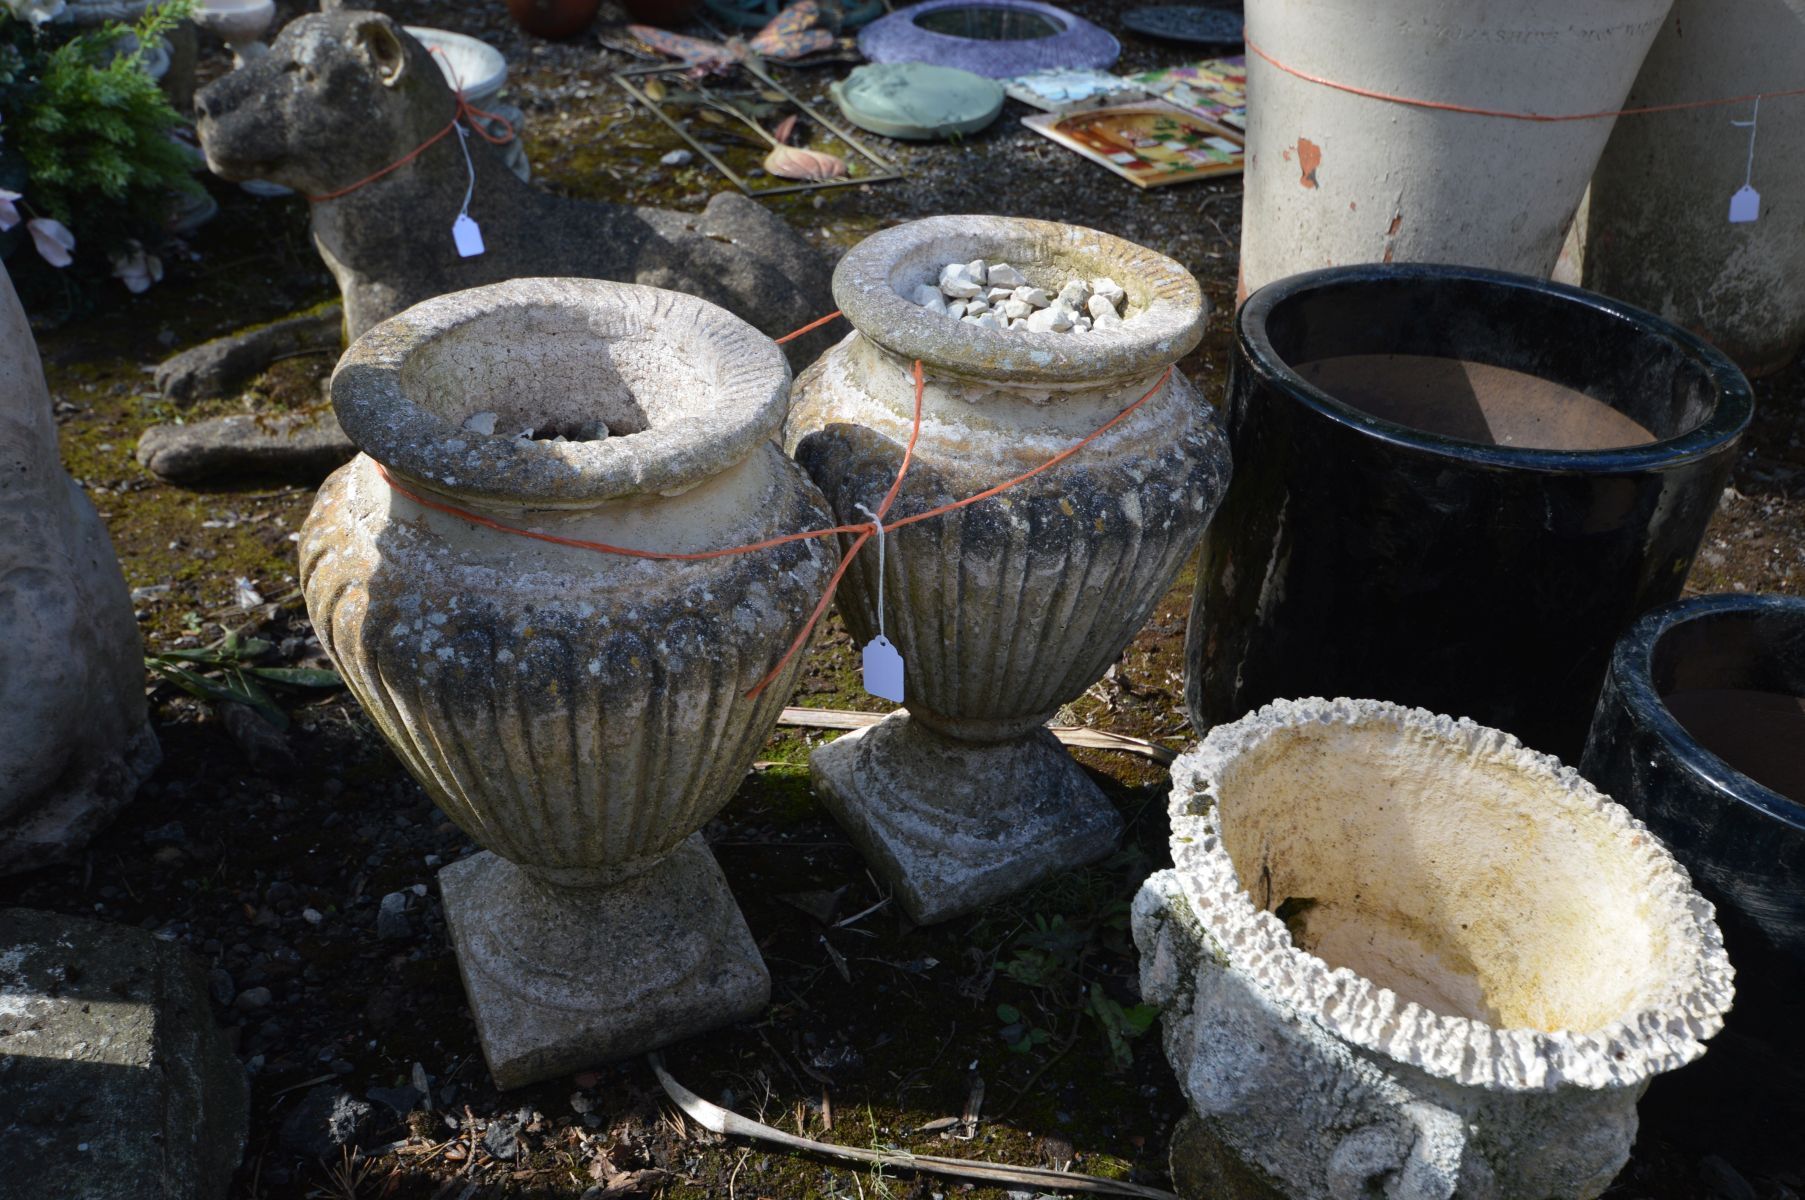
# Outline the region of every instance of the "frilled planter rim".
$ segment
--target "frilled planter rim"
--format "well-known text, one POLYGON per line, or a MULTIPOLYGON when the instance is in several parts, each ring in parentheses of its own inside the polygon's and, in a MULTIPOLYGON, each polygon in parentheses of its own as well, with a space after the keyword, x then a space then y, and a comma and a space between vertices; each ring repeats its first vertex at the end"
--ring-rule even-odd
MULTIPOLYGON (((1403 449, 1456 461, 1474 467, 1566 474, 1618 474, 1669 467, 1708 456, 1739 437, 1752 420, 1754 398, 1746 378, 1726 356, 1700 338, 1655 315, 1616 300, 1577 288, 1513 273, 1459 265, 1394 263, 1349 265, 1304 272, 1276 280, 1255 291, 1234 315, 1235 332, 1244 365, 1268 386, 1344 426, 1403 449), (1344 299, 1360 316, 1349 322, 1344 353, 1421 353, 1382 339, 1402 333, 1374 315, 1380 302, 1405 289, 1441 293, 1444 312, 1479 314, 1472 297, 1487 293, 1536 319, 1552 322, 1564 311, 1566 338, 1594 341, 1604 334, 1640 351, 1658 343, 1712 393, 1701 419, 1653 442, 1617 448, 1567 450, 1491 445, 1448 436, 1378 417, 1321 389, 1306 379, 1275 343, 1274 326, 1287 311, 1344 299)), ((1408 335, 1436 339, 1452 327, 1452 320, 1414 323, 1408 335)), ((1300 313, 1300 328, 1311 329, 1307 314, 1300 313)))
POLYGON ((1660 736, 1673 755, 1721 793, 1726 803, 1745 805, 1795 830, 1805 832, 1805 805, 1751 778, 1700 743, 1674 715, 1656 685, 1656 658, 1667 635, 1690 623, 1724 618, 1772 616, 1790 621, 1805 629, 1805 599, 1773 594, 1748 595, 1726 594, 1691 598, 1664 605, 1645 614, 1621 637, 1611 658, 1611 678, 1639 720, 1660 736))
POLYGON ((1028 384, 1067 384, 1130 378, 1156 371, 1188 354, 1202 338, 1206 309, 1197 280, 1176 261, 1108 233, 1057 222, 983 215, 949 215, 911 221, 871 235, 847 253, 833 273, 833 294, 841 311, 861 334, 891 353, 939 372, 990 382, 1028 384), (917 285, 936 282, 943 265, 981 258, 1017 266, 1037 285, 1055 291, 1070 276, 1113 278, 1128 295, 1122 326, 1083 333, 1031 333, 1024 330, 993 330, 930 312, 910 298, 917 285))
POLYGON ((681 492, 743 460, 778 433, 787 411, 790 370, 781 349, 754 327, 716 305, 686 294, 601 279, 515 279, 435 297, 393 316, 359 337, 342 357, 330 381, 334 409, 349 439, 392 472, 438 492, 538 507, 577 506, 635 494, 681 492), (512 436, 519 422, 585 422, 606 420, 611 435, 596 440, 536 441, 512 436), (484 410, 502 412, 495 434, 474 433, 463 421, 484 410))
POLYGON ((1239 967, 1260 977, 1271 1001, 1351 1045, 1458 1084, 1502 1091, 1552 1091, 1560 1087, 1628 1087, 1697 1058, 1720 1025, 1732 998, 1732 972, 1710 905, 1694 891, 1684 871, 1642 824, 1553 757, 1534 752, 1503 731, 1382 701, 1315 698, 1277 701, 1213 731, 1173 766, 1172 853, 1185 894, 1216 945, 1239 967), (1528 775, 1541 783, 1570 820, 1616 841, 1645 884, 1651 919, 1668 921, 1687 968, 1669 976, 1659 995, 1601 1028, 1585 1032, 1496 1027, 1480 1020, 1438 1013, 1344 967, 1335 967, 1297 946, 1282 919, 1256 905, 1223 841, 1218 790, 1226 772, 1263 745, 1305 726, 1381 727, 1441 742, 1454 751, 1528 775))

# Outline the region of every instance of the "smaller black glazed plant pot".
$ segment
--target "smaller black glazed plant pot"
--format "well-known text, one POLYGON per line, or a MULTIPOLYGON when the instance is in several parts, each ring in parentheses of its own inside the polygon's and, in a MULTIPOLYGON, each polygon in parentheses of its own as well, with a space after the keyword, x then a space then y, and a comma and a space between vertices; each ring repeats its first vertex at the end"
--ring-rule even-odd
POLYGON ((1639 817, 1689 871, 1699 891, 1714 904, 1736 974, 1734 1005, 1704 1058, 1655 1082, 1641 1107, 1645 1127, 1674 1144, 1723 1157, 1740 1171, 1773 1175, 1797 1173, 1805 1114, 1805 598, 1728 594, 1694 598, 1656 608, 1629 627, 1613 652, 1581 768, 1583 775, 1639 817))
POLYGON ((1615 638, 1643 611, 1678 597, 1753 411, 1749 384, 1726 357, 1672 323, 1599 295, 1527 277, 1454 265, 1373 264, 1314 271, 1273 282, 1252 295, 1237 313, 1227 422, 1236 471, 1203 545, 1187 638, 1187 706, 1199 733, 1279 697, 1344 695, 1392 700, 1505 728, 1539 750, 1577 761, 1615 638))
POLYGON ((1805 598, 1729 594, 1688 599, 1643 615, 1620 639, 1612 656, 1581 768, 1583 775, 1641 819, 1689 870, 1701 892, 1716 905, 1733 959, 1777 950, 1805 966, 1805 598))

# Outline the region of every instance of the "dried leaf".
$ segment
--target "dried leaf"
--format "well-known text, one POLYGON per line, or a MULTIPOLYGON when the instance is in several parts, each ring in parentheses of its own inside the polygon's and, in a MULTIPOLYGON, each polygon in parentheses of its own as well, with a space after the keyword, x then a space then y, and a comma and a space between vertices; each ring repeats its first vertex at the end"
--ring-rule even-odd
POLYGON ((772 103, 777 103, 784 102, 787 98, 784 93, 768 89, 759 88, 756 93, 763 99, 772 103))
POLYGON ((666 99, 667 91, 663 83, 656 78, 646 79, 643 90, 648 97, 656 103, 662 102, 666 99))
POLYGON ((772 130, 772 137, 778 144, 789 145, 799 122, 798 115, 792 113, 779 122, 772 130))
POLYGON ((697 113, 698 118, 709 124, 719 125, 727 123, 727 118, 717 112, 710 110, 704 110, 697 113))
POLYGON ((775 177, 812 182, 847 176, 847 164, 841 159, 828 153, 797 147, 777 146, 770 151, 763 163, 764 169, 775 177))

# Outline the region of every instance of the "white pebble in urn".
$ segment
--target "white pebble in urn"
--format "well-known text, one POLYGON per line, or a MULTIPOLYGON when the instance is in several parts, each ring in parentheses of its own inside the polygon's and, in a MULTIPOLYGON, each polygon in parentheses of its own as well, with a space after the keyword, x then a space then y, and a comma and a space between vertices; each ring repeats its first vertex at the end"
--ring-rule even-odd
POLYGON ((962 263, 947 263, 938 271, 937 284, 918 283, 911 294, 918 304, 967 324, 995 329, 1042 333, 1088 332, 1093 328, 1119 328, 1123 322, 1119 311, 1126 301, 1124 290, 1107 277, 1088 282, 1082 278, 1067 278, 1056 295, 1030 282, 1023 272, 1005 262, 990 264, 981 258, 962 263))
POLYGON ((990 267, 988 278, 990 283, 995 287, 1014 288, 1028 283, 1026 277, 1017 269, 1006 263, 999 262, 994 264, 990 267))
POLYGON ((981 285, 972 279, 965 264, 950 264, 941 271, 939 278, 939 290, 950 297, 969 299, 977 295, 981 289, 981 285))

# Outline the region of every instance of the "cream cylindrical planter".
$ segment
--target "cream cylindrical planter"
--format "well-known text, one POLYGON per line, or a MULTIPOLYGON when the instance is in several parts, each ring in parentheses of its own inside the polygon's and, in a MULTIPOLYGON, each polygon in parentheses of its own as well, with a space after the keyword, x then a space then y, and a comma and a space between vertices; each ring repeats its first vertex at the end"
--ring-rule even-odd
MULTIPOLYGON (((1586 287, 1649 309, 1712 341, 1752 374, 1784 367, 1805 340, 1805 203, 1805 108, 1797 98, 1782 98, 1756 108, 1751 103, 1643 115, 1619 121, 1599 162, 1588 205, 1581 277, 1586 287), (1763 199, 1755 221, 1730 223, 1729 204, 1746 179, 1763 199), (1732 122, 1755 119, 1755 129, 1732 126, 1732 122)), ((1631 106, 1652 106, 1796 87, 1805 53, 1805 22, 1782 0, 1678 0, 1628 99, 1631 106)))
MULTIPOLYGON (((1043 726, 1106 671, 1151 612, 1200 537, 1229 479, 1228 446, 1207 402, 1173 365, 1200 340, 1205 311, 1197 282, 1172 260, 1103 233, 1066 225, 1001 217, 949 216, 907 223, 870 237, 845 256, 834 276, 834 297, 856 330, 799 377, 785 441, 823 490, 841 522, 865 521, 891 486, 910 437, 918 359, 925 376, 920 439, 889 521, 975 495, 1040 465, 1086 437, 1150 391, 1147 402, 1065 462, 992 498, 887 533, 884 558, 882 630, 906 660, 906 711, 814 751, 810 765, 816 790, 918 922, 943 920, 1111 852, 1122 823, 1103 795, 1043 726), (1009 263, 1051 293, 1072 277, 1112 277, 1128 294, 1120 330, 1065 334, 985 329, 934 313, 906 299, 948 264, 981 258, 1009 263)), ((840 612, 861 646, 878 634, 878 547, 865 546, 838 592, 840 612)))
POLYGON ((418 497, 520 530, 647 551, 688 553, 746 544, 831 522, 818 491, 776 445, 791 381, 782 351, 750 325, 701 299, 657 289, 584 279, 522 279, 434 298, 381 323, 352 344, 331 379, 336 415, 363 452, 324 483, 300 538, 303 589, 318 637, 359 701, 430 796, 486 851, 443 868, 438 878, 468 997, 493 1077, 506 1088, 654 1046, 756 1013, 768 999, 770 979, 720 870, 696 832, 726 803, 779 716, 802 655, 755 699, 745 695, 777 662, 823 592, 837 558, 826 538, 700 561, 645 560, 530 539, 417 503, 385 482, 378 465, 418 497))
POLYGON ((1165 1049, 1203 1134, 1233 1167, 1295 1200, 1450 1200, 1551 1200, 1599 1196, 1626 1160, 1637 1128, 1636 1103, 1651 1077, 1696 1059, 1732 1001, 1732 973, 1712 911, 1665 849, 1640 823, 1568 768, 1495 729, 1374 700, 1279 700, 1213 732, 1173 766, 1172 869, 1151 876, 1134 903, 1144 998, 1160 1006, 1165 1049))
POLYGON ((1298 271, 1365 262, 1437 262, 1496 268, 1546 278, 1554 265, 1567 228, 1612 129, 1611 119, 1546 123, 1482 116, 1401 104, 1349 93, 1281 70, 1255 52, 1255 47, 1302 73, 1396 96, 1500 111, 1556 114, 1620 109, 1673 0, 1337 0, 1247 0, 1248 116, 1240 295, 1298 271))

